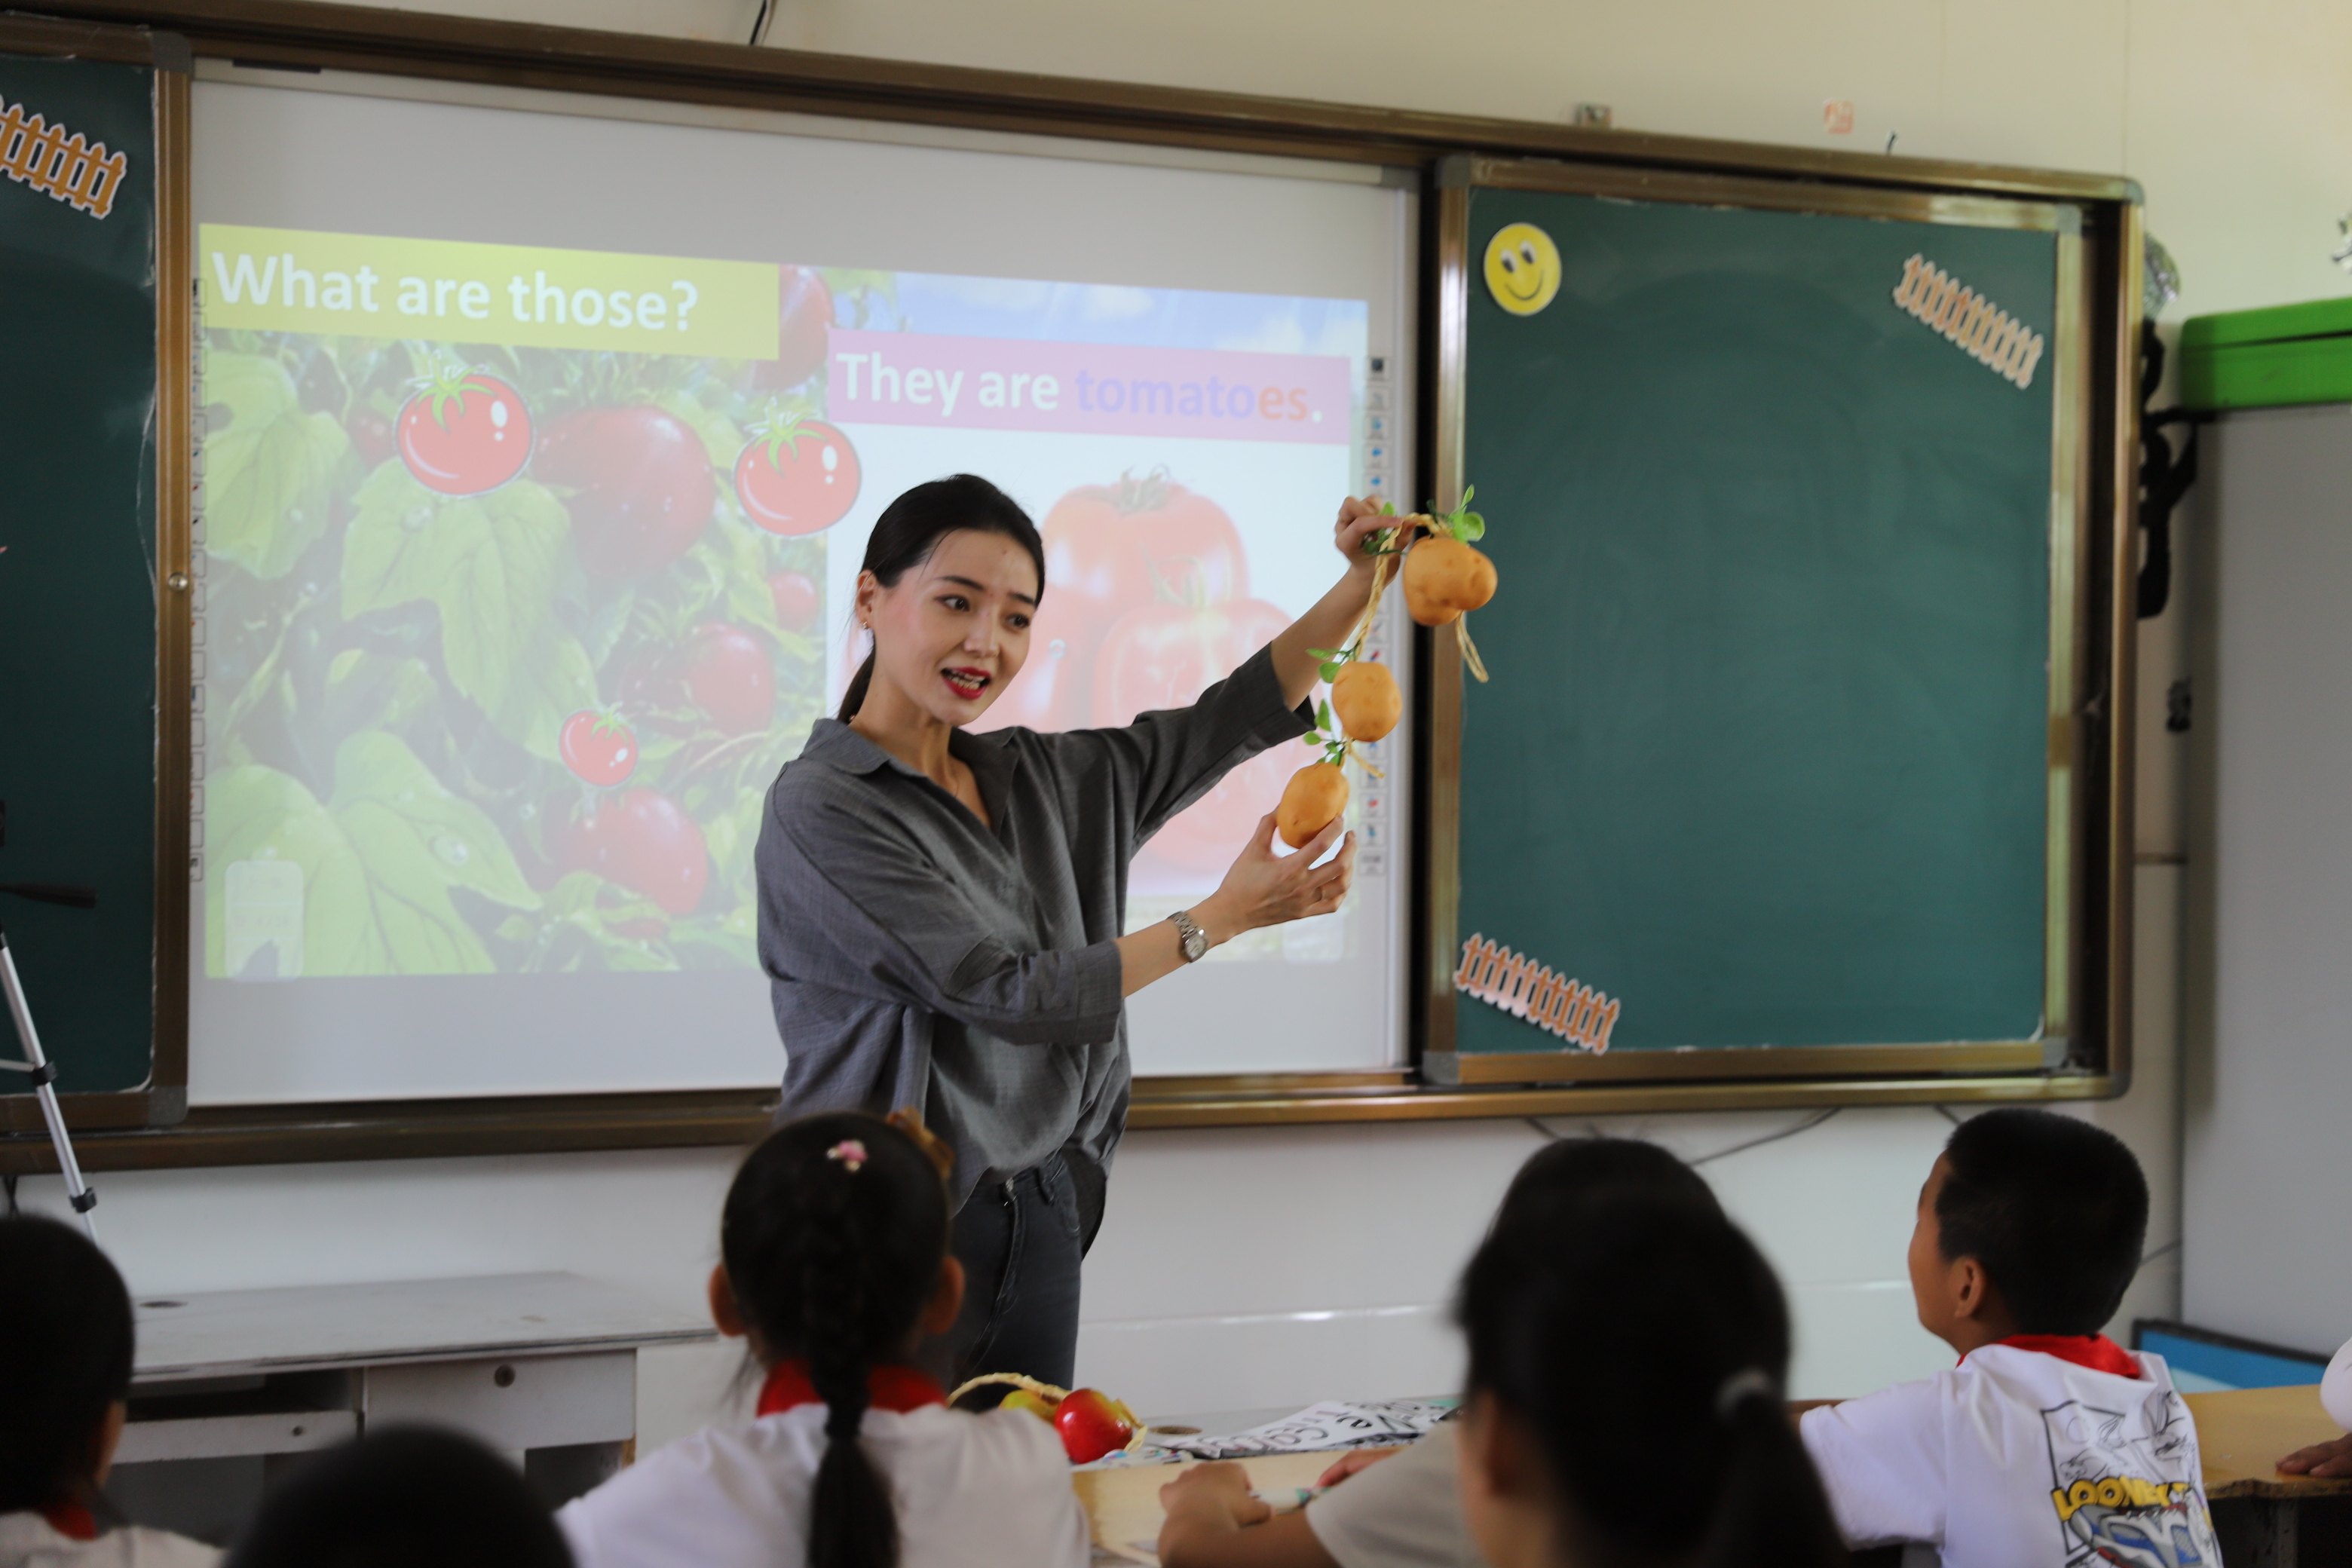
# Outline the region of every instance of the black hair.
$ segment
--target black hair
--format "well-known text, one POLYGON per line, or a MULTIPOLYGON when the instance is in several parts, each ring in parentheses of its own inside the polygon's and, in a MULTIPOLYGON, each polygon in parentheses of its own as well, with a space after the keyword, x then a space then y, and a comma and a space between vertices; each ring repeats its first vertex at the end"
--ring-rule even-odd
POLYGON ((572 1568, 572 1555, 544 1501, 515 1466, 470 1436, 434 1427, 390 1426, 304 1459, 268 1493, 226 1557, 224 1568, 572 1568))
POLYGON ((1943 1152, 1948 1173, 1935 1203, 1941 1252, 1947 1262, 1972 1257, 1980 1263, 2022 1333, 2095 1335, 2113 1316, 2138 1268, 2149 1209, 2147 1181, 2132 1151, 2113 1134, 2083 1121, 2044 1110, 2012 1106, 1969 1118, 1953 1131, 1943 1152))
POLYGON ((950 1209, 942 1173, 908 1135, 874 1116, 839 1111, 803 1118, 775 1131, 747 1157, 730 1189, 721 1215, 721 1255, 737 1307, 769 1358, 805 1357, 811 1384, 826 1406, 826 1447, 813 1490, 806 1555, 810 1568, 894 1568, 899 1558, 894 1500, 859 1440, 873 1366, 898 1356, 936 1290, 950 1245, 950 1209))
POLYGON ((1736 1226, 1685 1192, 1622 1187, 1500 1222, 1467 1267, 1456 1312, 1469 1342, 1469 1388, 1532 1435, 1565 1516, 1559 1522, 1580 1563, 1615 1568, 1671 1562, 1716 1568, 1827 1568, 1848 1560, 1818 1479, 1780 1400, 1791 1339, 1785 1299, 1769 1265, 1736 1226))
POLYGON ((7 1346, 6 1371, 0 1378, 0 1514, 92 1500, 100 1436, 112 1404, 127 1398, 132 1375, 134 1335, 131 1304, 122 1278, 102 1251, 79 1229, 46 1216, 19 1215, 0 1218, 0 1343, 7 1346))
POLYGON ((1526 1218, 1531 1221, 1558 1204, 1580 1202, 1629 1189, 1646 1191, 1665 1199, 1679 1198, 1720 1217, 1722 1210, 1712 1190, 1695 1170, 1663 1147, 1642 1140, 1592 1136, 1559 1138, 1539 1149, 1524 1163, 1508 1185, 1494 1223, 1497 1227, 1526 1218))
MULTIPOLYGON (((1024 510, 998 487, 976 475, 960 474, 914 486, 896 498, 879 516, 866 543, 860 572, 871 572, 884 587, 895 586, 907 571, 927 559, 945 534, 962 530, 999 534, 1023 546, 1035 564, 1040 601, 1045 587, 1045 552, 1039 531, 1024 510)), ((870 685, 876 656, 870 649, 848 687, 836 717, 845 723, 857 714, 870 685)))

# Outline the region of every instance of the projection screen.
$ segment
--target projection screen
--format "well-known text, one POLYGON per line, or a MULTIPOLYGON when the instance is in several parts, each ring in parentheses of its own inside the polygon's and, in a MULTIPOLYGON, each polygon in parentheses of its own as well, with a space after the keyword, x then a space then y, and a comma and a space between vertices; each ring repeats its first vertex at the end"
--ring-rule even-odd
MULTIPOLYGON (((1049 540, 1049 587, 1030 660, 987 721, 1077 729, 1186 701, 1308 605, 1335 578, 1330 521, 1344 493, 1417 494, 1389 438, 1410 426, 1412 196, 1370 170, 310 76, 215 69, 194 94, 202 420, 202 547, 191 1100, 207 1104, 716 1088, 774 1083, 783 1066, 755 952, 751 855, 766 787, 837 700, 850 667, 848 595, 873 518, 908 484, 962 470, 996 480, 1034 515, 1049 540)), ((1355 895, 1338 915, 1238 941, 1129 1004, 1138 1073, 1219 1073, 1376 1067, 1402 1059, 1410 728, 1369 749, 1349 810, 1364 845, 1355 895)), ((1243 768, 1145 847, 1130 879, 1130 930, 1209 892, 1307 750, 1287 746, 1243 768)), ((1408 680, 1406 626, 1391 603, 1370 641, 1408 680)))

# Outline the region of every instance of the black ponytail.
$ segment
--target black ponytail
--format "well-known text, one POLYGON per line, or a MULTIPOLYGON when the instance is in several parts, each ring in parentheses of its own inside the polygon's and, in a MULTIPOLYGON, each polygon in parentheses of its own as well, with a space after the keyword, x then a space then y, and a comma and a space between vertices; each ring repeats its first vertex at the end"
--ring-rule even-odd
POLYGON ((898 1355, 936 1289, 949 1246, 950 1210, 940 1171, 909 1137, 878 1119, 853 1112, 803 1118, 775 1131, 748 1156, 730 1190, 722 1215, 721 1253, 738 1308, 771 1357, 805 1357, 813 1387, 827 1408, 827 1447, 816 1476, 809 1521, 808 1568, 897 1568, 899 1543, 896 1510, 889 1489, 859 1441, 873 1367, 898 1355))
POLYGON ((1769 1267, 1737 1226, 1686 1194, 1619 1187, 1575 1203, 1553 1203, 1502 1218, 1466 1269, 1457 1312, 1470 1344, 1469 1388, 1515 1415, 1540 1444, 1554 1492, 1563 1503, 1562 1535, 1580 1543, 1579 1560, 1612 1564, 1694 1562, 1707 1568, 1833 1568, 1849 1561, 1823 1493, 1781 1399, 1790 1344, 1786 1302, 1769 1267))
MULTIPOLYGON (((1045 550, 1037 528, 1023 509, 997 487, 978 476, 961 474, 918 485, 900 494, 879 516, 866 543, 860 572, 871 572, 884 587, 895 586, 908 570, 927 559, 943 535, 963 530, 998 534, 1024 546, 1036 567, 1040 600, 1045 586, 1045 550)), ((845 723, 856 715, 870 686, 876 658, 870 649, 847 688, 836 718, 845 723)))

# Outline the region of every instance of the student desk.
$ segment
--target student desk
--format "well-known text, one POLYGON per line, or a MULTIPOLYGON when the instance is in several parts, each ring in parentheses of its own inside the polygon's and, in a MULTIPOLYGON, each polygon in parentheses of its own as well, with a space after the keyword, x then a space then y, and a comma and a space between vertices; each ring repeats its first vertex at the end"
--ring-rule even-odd
POLYGON ((709 1324, 572 1274, 543 1274, 203 1293, 140 1299, 131 1415, 108 1492, 130 1518, 217 1541, 231 1533, 255 1501, 268 1474, 289 1458, 349 1438, 372 1424, 417 1421, 457 1427, 520 1459, 527 1472, 553 1498, 578 1496, 625 1462, 635 1435, 635 1361, 640 1347, 714 1339, 709 1324))
MULTIPOLYGON (((2305 1568, 2352 1563, 2352 1480, 2319 1480, 2277 1474, 2276 1459, 2300 1447, 2340 1436, 2342 1430, 2319 1405, 2316 1385, 2185 1394, 2198 1428, 2203 1475, 2224 1560, 2230 1568, 2305 1568)), ((1185 1466, 1169 1465, 1082 1472, 1073 1478, 1092 1531, 1097 1557, 1154 1564, 1151 1548, 1163 1517, 1158 1490, 1185 1466)), ((1268 1490, 1310 1486, 1339 1453, 1301 1453, 1243 1460, 1255 1488, 1268 1490)), ((1903 1554, 1899 1546, 1857 1555, 1857 1561, 1893 1563, 1903 1554)))
POLYGON ((2277 1474, 2276 1460, 2299 1447, 2340 1436, 2343 1429, 2320 1406, 2316 1384, 2185 1394, 2197 1426, 2206 1486, 2225 1563, 2231 1568, 2288 1568, 2352 1561, 2352 1480, 2316 1480, 2277 1474))
MULTIPOLYGON (((1111 1557, 1122 1562, 1157 1564, 1154 1547, 1164 1515, 1159 1495, 1160 1488, 1200 1461, 1078 1472, 1072 1477, 1080 1502, 1087 1516, 1097 1563, 1111 1557)), ((1344 1455, 1335 1451, 1284 1454, 1242 1459, 1255 1489, 1266 1491, 1308 1487, 1344 1455)))

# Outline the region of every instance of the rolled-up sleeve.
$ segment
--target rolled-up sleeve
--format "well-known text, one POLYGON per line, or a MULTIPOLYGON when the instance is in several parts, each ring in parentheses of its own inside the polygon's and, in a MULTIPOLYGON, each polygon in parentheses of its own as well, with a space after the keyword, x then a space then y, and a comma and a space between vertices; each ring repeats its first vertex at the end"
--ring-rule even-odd
POLYGON ((1113 1038, 1121 1015, 1121 957, 1113 940, 1073 949, 1020 952, 988 932, 988 923, 955 879, 942 872, 886 821, 833 802, 817 810, 781 814, 772 799, 760 869, 764 964, 776 981, 807 980, 940 1013, 1011 1044, 1092 1046, 1113 1038))

